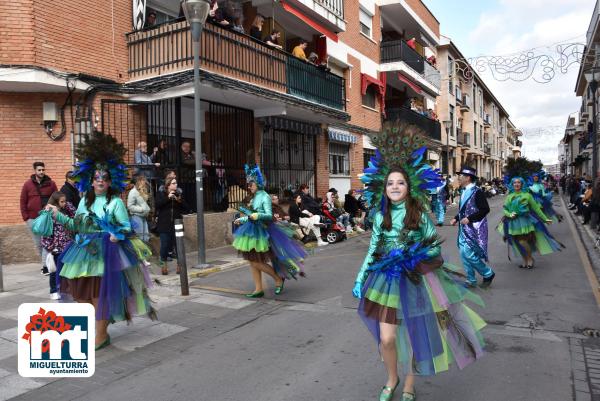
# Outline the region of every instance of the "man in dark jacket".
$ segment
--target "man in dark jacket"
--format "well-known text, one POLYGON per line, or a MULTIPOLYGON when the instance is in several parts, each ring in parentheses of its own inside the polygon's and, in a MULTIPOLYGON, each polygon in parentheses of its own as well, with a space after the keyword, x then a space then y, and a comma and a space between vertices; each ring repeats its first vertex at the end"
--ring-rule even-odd
POLYGON ((78 190, 75 186, 75 182, 73 179, 73 171, 67 171, 65 178, 65 182, 63 186, 62 186, 60 190, 66 197, 67 202, 69 202, 77 209, 78 206, 81 199, 78 190))
POLYGON ((488 287, 496 275, 487 264, 488 260, 488 253, 487 249, 488 235, 487 215, 490 209, 484 192, 473 183, 477 180, 476 169, 464 165, 459 173, 458 171, 460 185, 464 190, 460 198, 459 211, 451 222, 452 226, 460 223, 457 241, 463 266, 468 277, 464 287, 475 287, 477 282, 475 270, 484 278, 481 287, 488 287))
POLYGON ((307 184, 302 184, 300 187, 300 193, 302 204, 302 209, 308 211, 314 215, 322 215, 322 208, 320 204, 311 196, 309 192, 309 188, 307 184))
MULTIPOLYGON (((39 213, 46 205, 53 192, 58 191, 56 184, 52 181, 50 177, 45 174, 45 164, 42 162, 33 162, 34 173, 23 185, 20 198, 20 208, 23 219, 31 230, 34 220, 38 217, 39 213)), ((42 261, 42 266, 41 273, 45 275, 49 274, 47 267, 45 265, 45 261, 47 253, 40 243, 41 237, 32 233, 34 242, 42 261)))

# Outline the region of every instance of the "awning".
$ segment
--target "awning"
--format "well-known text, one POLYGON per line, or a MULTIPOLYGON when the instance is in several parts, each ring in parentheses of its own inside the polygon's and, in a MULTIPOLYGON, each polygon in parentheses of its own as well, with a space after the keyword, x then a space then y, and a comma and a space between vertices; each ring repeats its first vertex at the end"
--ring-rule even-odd
POLYGON ((335 42, 338 42, 338 36, 333 32, 323 26, 310 18, 301 11, 295 8, 290 5, 284 0, 279 0, 284 10, 292 14, 314 29, 335 42))
POLYGON ((329 140, 338 142, 349 143, 353 144, 357 143, 357 137, 353 135, 348 131, 329 127, 328 132, 329 140))
POLYGON ((398 73, 398 79, 406 84, 418 94, 420 94, 422 93, 422 89, 416 84, 414 83, 409 79, 404 76, 400 73, 398 73))

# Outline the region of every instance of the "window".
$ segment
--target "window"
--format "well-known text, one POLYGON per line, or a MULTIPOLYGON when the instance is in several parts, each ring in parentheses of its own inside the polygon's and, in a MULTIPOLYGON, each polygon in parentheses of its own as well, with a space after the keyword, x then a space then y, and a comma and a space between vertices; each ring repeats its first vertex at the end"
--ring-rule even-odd
POLYGON ((452 92, 454 85, 454 80, 453 82, 454 74, 454 60, 450 57, 448 57, 448 78, 449 86, 448 84, 449 93, 452 94, 452 92))
POLYGON ((449 119, 451 122, 450 134, 453 138, 455 135, 454 114, 454 106, 450 105, 449 106, 449 119))
POLYGON ((346 144, 342 144, 333 142, 329 144, 329 170, 330 174, 335 175, 341 175, 350 176, 350 160, 349 156, 350 150, 350 145, 346 144))
POLYGON ((374 157, 376 153, 374 149, 364 148, 363 151, 363 156, 364 168, 367 168, 368 166, 369 160, 370 162, 371 157, 374 157))
POLYGON ((371 108, 375 108, 376 106, 376 99, 378 92, 376 85, 372 84, 367 87, 365 95, 362 95, 362 103, 363 105, 371 108))
POLYGON ((473 134, 474 142, 474 146, 477 146, 477 124, 478 123, 474 122, 474 127, 473 127, 474 129, 473 134))
POLYGON ((483 94, 481 88, 479 91, 479 99, 480 117, 482 118, 484 117, 483 112, 483 94))
POLYGON ((372 20, 373 16, 368 13, 361 7, 360 9, 359 7, 359 13, 360 31, 365 35, 370 38, 371 38, 372 26, 372 20))

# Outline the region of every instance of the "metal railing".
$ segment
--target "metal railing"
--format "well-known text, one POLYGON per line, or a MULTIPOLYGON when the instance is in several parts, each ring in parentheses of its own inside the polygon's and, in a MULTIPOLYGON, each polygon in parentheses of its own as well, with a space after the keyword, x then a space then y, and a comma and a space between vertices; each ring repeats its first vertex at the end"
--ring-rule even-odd
MULTIPOLYGON (((232 31, 208 22, 204 27, 201 39, 201 69, 217 73, 236 79, 241 80, 341 110, 345 110, 345 80, 325 69, 299 59, 286 52, 271 47, 247 35, 232 31)), ((139 79, 168 74, 193 68, 193 55, 190 28, 185 19, 179 19, 147 30, 134 32, 127 34, 129 61, 128 71, 131 78, 139 79)))
POLYGON ((471 144, 470 141, 470 133, 464 132, 459 132, 457 138, 457 143, 461 145, 468 146, 472 145, 471 144))
POLYGON ((439 121, 431 119, 425 116, 406 108, 388 108, 386 111, 386 116, 385 120, 390 121, 400 120, 417 126, 425 132, 429 138, 436 140, 441 141, 441 125, 439 121))
POLYGON ((381 43, 381 63, 401 61, 405 62, 408 65, 414 70, 421 74, 424 74, 424 68, 425 58, 422 56, 413 49, 403 40, 395 40, 393 41, 386 41, 381 43))
POLYGON ((463 94, 461 101, 461 108, 469 109, 472 108, 472 104, 471 99, 469 95, 463 94))
POLYGON ((337 16, 343 19, 344 17, 344 0, 315 0, 315 2, 330 11, 337 16))

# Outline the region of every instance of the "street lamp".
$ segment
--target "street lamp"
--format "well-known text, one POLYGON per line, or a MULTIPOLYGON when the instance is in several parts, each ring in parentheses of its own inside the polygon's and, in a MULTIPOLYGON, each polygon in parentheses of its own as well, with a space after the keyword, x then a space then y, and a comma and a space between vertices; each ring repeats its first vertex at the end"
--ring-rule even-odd
POLYGON ((194 68, 194 105, 195 127, 195 163, 197 219, 198 264, 194 267, 199 268, 207 267, 206 261, 204 222, 204 211, 203 188, 202 146, 201 129, 203 118, 201 111, 200 88, 200 41, 202 30, 208 16, 210 8, 210 4, 209 0, 184 0, 182 5, 186 19, 191 27, 191 31, 193 44, 194 68))
POLYGON ((446 131, 447 136, 446 147, 446 153, 447 161, 446 159, 447 174, 451 175, 450 174, 451 169, 450 168, 450 155, 449 138, 449 134, 451 127, 452 129, 453 122, 450 120, 445 120, 444 122, 443 120, 443 125, 446 131))
POLYGON ((598 88, 598 83, 600 80, 600 67, 595 66, 584 70, 584 75, 587 82, 592 93, 592 98, 593 102, 592 109, 593 121, 592 144, 592 180, 595 180, 598 174, 597 136, 598 125, 597 118, 596 92, 598 88))

